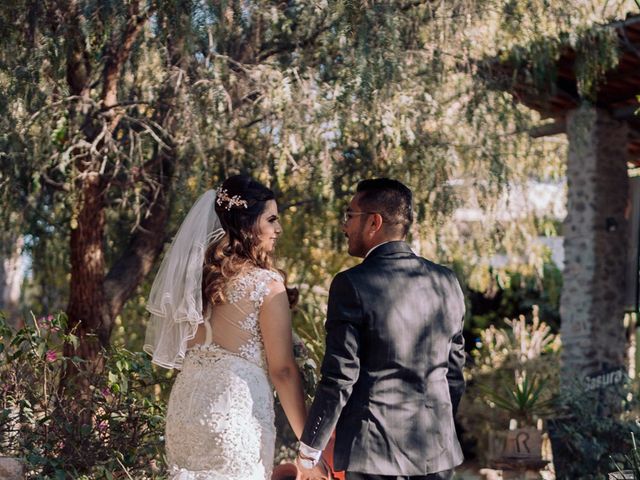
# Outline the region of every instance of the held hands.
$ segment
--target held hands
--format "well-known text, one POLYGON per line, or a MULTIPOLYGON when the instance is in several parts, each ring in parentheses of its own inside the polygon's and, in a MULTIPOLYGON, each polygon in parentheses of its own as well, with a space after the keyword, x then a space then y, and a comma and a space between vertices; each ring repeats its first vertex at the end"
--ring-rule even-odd
POLYGON ((331 471, 327 463, 323 457, 320 458, 314 466, 312 466, 312 462, 308 458, 304 458, 299 454, 296 460, 296 466, 298 470, 298 474, 295 480, 332 480, 331 471))
POLYGON ((335 442, 335 431, 330 437, 329 441, 318 460, 313 457, 306 456, 303 452, 299 452, 295 462, 298 469, 298 475, 296 480, 333 480, 333 461, 335 442))

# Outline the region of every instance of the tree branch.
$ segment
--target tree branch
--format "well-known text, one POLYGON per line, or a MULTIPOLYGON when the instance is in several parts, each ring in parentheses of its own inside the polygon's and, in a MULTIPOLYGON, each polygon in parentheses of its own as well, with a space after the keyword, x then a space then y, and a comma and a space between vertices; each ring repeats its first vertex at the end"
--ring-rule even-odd
POLYGON ((328 24, 324 24, 324 20, 319 27, 307 37, 299 41, 292 43, 277 43, 273 45, 268 44, 261 46, 259 53, 256 56, 256 62, 259 63, 263 62, 270 57, 281 53, 292 52, 300 48, 304 48, 309 46, 316 42, 317 38, 323 33, 337 25, 337 21, 334 21, 328 24))
POLYGON ((140 100, 138 101, 125 101, 119 102, 107 107, 103 107, 100 111, 107 111, 116 108, 129 107, 133 107, 141 105, 152 106, 157 106, 160 102, 153 102, 140 100))
POLYGON ((430 3, 434 3, 434 0, 412 0, 403 5, 400 6, 399 9, 404 12, 416 7, 430 3))
POLYGON ((173 171, 175 167, 174 151, 157 148, 156 156, 159 164, 157 172, 160 176, 159 184, 154 191, 150 192, 153 197, 149 199, 150 204, 144 218, 132 236, 128 246, 121 257, 115 262, 106 277, 105 284, 105 289, 112 316, 115 317, 122 309, 125 303, 152 269, 164 246, 165 240, 165 233, 170 211, 170 187, 173 171))
POLYGON ((86 43, 84 35, 82 31, 81 25, 84 20, 80 7, 76 1, 72 0, 66 7, 66 15, 68 15, 67 52, 67 59, 66 78, 72 95, 82 96, 86 96, 86 89, 91 73, 91 68, 90 57, 85 47, 86 43))
POLYGON ((103 76, 103 89, 101 97, 103 108, 109 109, 117 104, 117 86, 124 64, 129 57, 135 41, 140 33, 152 10, 151 8, 141 14, 139 12, 140 2, 136 1, 131 4, 129 12, 129 18, 120 39, 112 38, 109 46, 107 52, 103 76))
POLYGON ((68 192, 70 191, 69 187, 64 184, 65 183, 58 182, 50 178, 46 171, 43 170, 41 173, 41 176, 45 183, 50 186, 54 189, 60 191, 68 192))
MULTIPOLYGON (((160 142, 156 143, 153 159, 144 166, 154 178, 154 182, 150 182, 147 191, 148 207, 142 220, 132 235, 128 246, 112 266, 105 279, 105 291, 111 314, 113 319, 120 312, 125 304, 152 269, 164 246, 166 235, 165 231, 169 218, 173 194, 171 187, 174 180, 174 173, 178 166, 176 147, 168 134, 164 145, 160 142)), ((178 95, 182 76, 173 76, 164 86, 160 98, 164 107, 157 109, 153 124, 160 131, 172 132, 175 127, 176 120, 172 102, 166 100, 178 95)), ((168 42, 169 63, 183 71, 189 58, 184 49, 185 35, 177 35, 168 42)), ((189 22, 191 18, 187 1, 184 9, 177 13, 178 21, 189 22)), ((164 11, 164 15, 173 13, 164 11)))

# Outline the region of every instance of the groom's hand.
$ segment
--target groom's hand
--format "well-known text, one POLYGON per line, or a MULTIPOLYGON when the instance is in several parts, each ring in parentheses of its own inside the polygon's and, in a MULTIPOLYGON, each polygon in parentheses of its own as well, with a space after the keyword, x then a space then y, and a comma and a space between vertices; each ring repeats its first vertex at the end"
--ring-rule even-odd
POLYGON ((322 459, 321 457, 313 467, 308 458, 303 457, 299 454, 296 460, 296 466, 298 470, 298 475, 296 480, 332 480, 330 469, 323 457, 322 459))

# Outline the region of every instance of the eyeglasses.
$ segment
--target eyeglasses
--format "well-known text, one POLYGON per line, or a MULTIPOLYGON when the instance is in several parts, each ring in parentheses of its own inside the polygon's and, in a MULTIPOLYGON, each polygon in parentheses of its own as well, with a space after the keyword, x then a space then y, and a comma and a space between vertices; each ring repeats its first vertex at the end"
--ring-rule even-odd
POLYGON ((345 211, 343 215, 342 220, 343 224, 345 224, 353 217, 358 215, 373 214, 379 213, 380 212, 360 211, 345 211))

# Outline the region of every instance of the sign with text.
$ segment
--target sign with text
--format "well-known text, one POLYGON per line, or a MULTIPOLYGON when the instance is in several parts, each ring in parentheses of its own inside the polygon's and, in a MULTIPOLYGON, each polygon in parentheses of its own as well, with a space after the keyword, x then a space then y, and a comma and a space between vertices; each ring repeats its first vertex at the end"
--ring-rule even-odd
POLYGON ((585 390, 590 391, 601 389, 621 384, 628 380, 626 369, 623 367, 614 367, 585 376, 584 380, 585 390))
POLYGON ((508 431, 503 454, 503 458, 532 459, 541 459, 542 432, 534 428, 520 428, 508 431))
POLYGON ((512 460, 521 461, 538 462, 542 460, 542 432, 536 428, 530 427, 525 428, 517 428, 514 430, 506 430, 492 431, 489 437, 489 458, 492 463, 501 462, 512 460))

